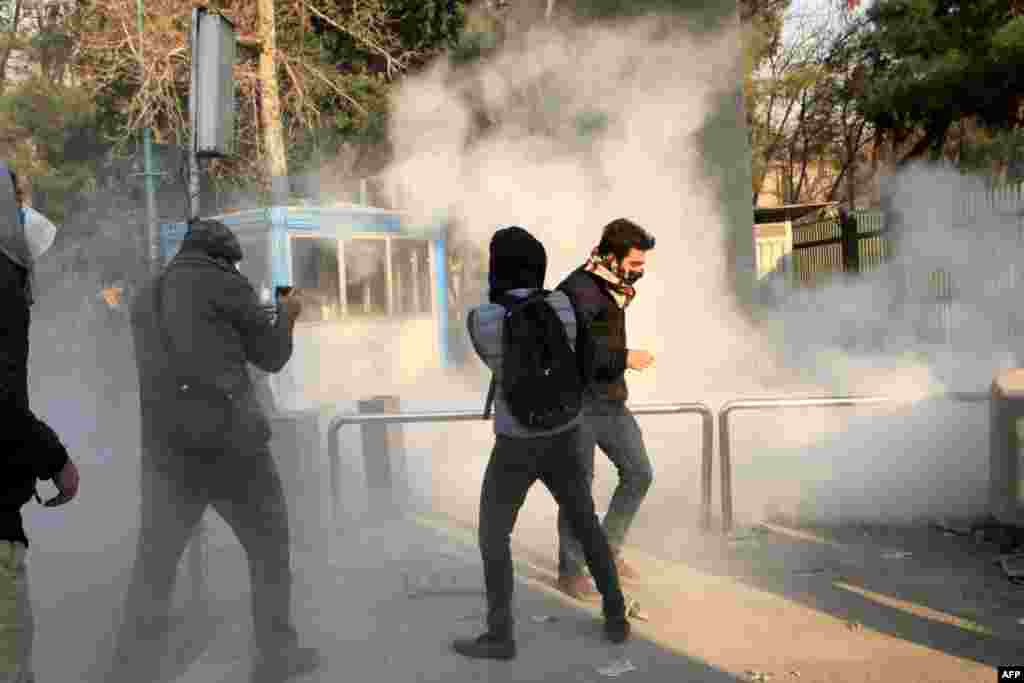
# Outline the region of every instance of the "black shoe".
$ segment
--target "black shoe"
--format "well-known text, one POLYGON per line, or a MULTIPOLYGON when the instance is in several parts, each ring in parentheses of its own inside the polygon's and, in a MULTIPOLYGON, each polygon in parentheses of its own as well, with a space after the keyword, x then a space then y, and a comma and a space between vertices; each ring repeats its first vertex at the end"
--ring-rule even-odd
POLYGON ((510 637, 504 638, 486 633, 474 639, 457 639, 451 644, 454 651, 466 657, 505 660, 513 659, 516 655, 516 647, 515 640, 510 637))
POLYGON ((305 648, 293 646, 278 651, 258 654, 254 660, 251 679, 253 683, 278 683, 294 677, 306 675, 316 670, 322 666, 323 660, 319 650, 312 648, 305 648))
POLYGON ((631 631, 630 623, 626 617, 610 617, 606 618, 604 626, 605 635, 610 642, 618 644, 623 642, 628 639, 631 631))

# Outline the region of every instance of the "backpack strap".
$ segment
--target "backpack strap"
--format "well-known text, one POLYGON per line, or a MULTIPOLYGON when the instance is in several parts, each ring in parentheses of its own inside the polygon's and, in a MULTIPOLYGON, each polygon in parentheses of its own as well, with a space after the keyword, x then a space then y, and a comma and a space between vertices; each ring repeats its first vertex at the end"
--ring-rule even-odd
POLYGON ((484 411, 482 419, 487 420, 491 418, 491 411, 496 391, 496 381, 492 375, 485 403, 484 411))

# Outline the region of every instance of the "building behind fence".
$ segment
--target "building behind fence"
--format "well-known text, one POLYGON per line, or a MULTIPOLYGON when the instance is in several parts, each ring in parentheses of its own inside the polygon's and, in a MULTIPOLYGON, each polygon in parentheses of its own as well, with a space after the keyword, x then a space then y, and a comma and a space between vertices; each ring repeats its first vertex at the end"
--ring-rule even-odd
MULTIPOLYGON (((902 290, 901 297, 917 306, 918 319, 913 322, 921 342, 951 344, 957 324, 969 324, 957 317, 957 301, 1003 299, 1007 312, 1024 306, 1024 279, 1021 275, 1024 263, 1017 263, 1016 252, 985 255, 986 264, 972 264, 984 273, 982 281, 969 277, 948 254, 945 261, 915 253, 898 254, 901 239, 913 226, 896 226, 880 209, 851 211, 852 221, 842 224, 835 203, 808 206, 801 214, 800 207, 784 207, 774 210, 758 210, 755 232, 758 277, 767 282, 770 278, 783 279, 790 290, 819 288, 843 274, 866 274, 889 262, 900 265, 890 285, 902 290)), ((1002 231, 993 242, 1005 251, 1005 244, 1020 246, 1024 257, 1024 183, 996 188, 962 188, 953 196, 944 198, 943 206, 953 207, 946 225, 960 238, 977 242, 992 237, 992 231, 1002 231)), ((1024 316, 1008 315, 1003 336, 1012 341, 1024 337, 1024 316)))

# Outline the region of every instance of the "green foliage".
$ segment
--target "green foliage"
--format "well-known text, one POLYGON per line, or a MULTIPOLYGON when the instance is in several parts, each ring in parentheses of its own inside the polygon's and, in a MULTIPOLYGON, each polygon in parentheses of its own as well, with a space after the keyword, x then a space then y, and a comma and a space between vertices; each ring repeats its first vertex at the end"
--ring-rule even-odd
POLYGON ((578 136, 584 140, 590 140, 598 136, 607 129, 609 122, 609 118, 606 112, 589 110, 578 114, 575 119, 575 123, 578 136))
POLYGON ((499 44, 497 31, 473 30, 464 32, 458 42, 448 53, 449 59, 453 66, 461 66, 476 62, 494 53, 499 44))
POLYGON ((92 160, 96 157, 98 145, 94 132, 96 109, 87 92, 80 88, 65 86, 39 77, 24 82, 0 95, 0 126, 16 133, 17 139, 6 152, 25 176, 31 178, 33 201, 37 207, 55 221, 62 221, 74 196, 92 187, 94 180, 92 160))
POLYGON ((440 49, 454 47, 465 24, 466 9, 464 0, 389 0, 386 4, 399 17, 396 32, 403 46, 407 49, 431 52, 440 49))
POLYGON ((995 167, 1007 168, 1005 181, 1016 184, 1024 180, 1024 129, 998 131, 987 137, 964 145, 959 162, 961 169, 978 175, 991 176, 995 167))
MULTIPOLYGON (((402 51, 422 53, 421 64, 438 52, 456 46, 465 24, 465 0, 377 0, 377 12, 388 19, 382 25, 381 32, 390 37, 402 51)), ((296 27, 298 35, 289 35, 288 40, 301 40, 309 47, 319 49, 324 62, 335 64, 349 72, 376 68, 381 55, 356 36, 339 30, 328 22, 314 17, 312 21, 313 32, 304 26, 296 27)), ((326 13, 345 19, 347 11, 342 8, 348 3, 334 2, 338 7, 326 13)))
POLYGON ((868 70, 859 106, 868 118, 887 130, 925 130, 926 144, 934 153, 941 148, 951 124, 963 118, 976 117, 982 125, 992 130, 1011 129, 1021 125, 1021 95, 1024 91, 1024 26, 1020 17, 1014 18, 1013 0, 879 0, 868 12, 870 27, 858 46, 868 70))
POLYGON ((992 54, 997 60, 1018 63, 1024 56, 1024 16, 1017 16, 996 31, 992 39, 992 54))

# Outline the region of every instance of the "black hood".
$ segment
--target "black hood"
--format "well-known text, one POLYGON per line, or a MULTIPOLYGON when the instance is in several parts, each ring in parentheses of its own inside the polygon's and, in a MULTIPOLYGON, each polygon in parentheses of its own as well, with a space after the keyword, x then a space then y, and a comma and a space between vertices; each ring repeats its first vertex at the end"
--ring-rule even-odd
POLYGON ((181 248, 181 252, 199 253, 218 260, 226 261, 232 264, 236 264, 242 260, 243 255, 240 243, 236 235, 222 222, 214 220, 200 220, 193 222, 185 236, 181 248))
POLYGON ((497 231, 492 238, 490 245, 489 278, 489 300, 493 303, 508 291, 521 288, 538 289, 543 287, 546 273, 546 252, 542 243, 521 227, 511 226, 497 231))

